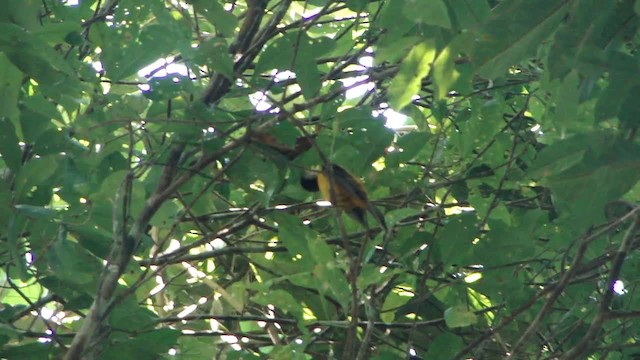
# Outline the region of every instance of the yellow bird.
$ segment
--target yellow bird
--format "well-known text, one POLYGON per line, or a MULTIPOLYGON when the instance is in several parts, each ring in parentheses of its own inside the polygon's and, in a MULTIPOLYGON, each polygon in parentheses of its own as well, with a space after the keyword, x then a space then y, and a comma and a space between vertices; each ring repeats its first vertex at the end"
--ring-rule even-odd
POLYGON ((335 206, 366 227, 368 227, 366 213, 368 210, 386 231, 387 228, 384 216, 368 199, 367 193, 362 181, 349 173, 341 167, 335 164, 329 166, 325 166, 321 171, 312 174, 306 174, 301 177, 301 184, 304 189, 311 192, 320 191, 324 199, 331 202, 335 206))

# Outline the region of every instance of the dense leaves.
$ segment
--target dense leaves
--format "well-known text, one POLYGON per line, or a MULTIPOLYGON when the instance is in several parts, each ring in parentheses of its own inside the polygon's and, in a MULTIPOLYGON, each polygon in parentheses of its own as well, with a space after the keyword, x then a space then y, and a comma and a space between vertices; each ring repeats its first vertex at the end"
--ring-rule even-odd
POLYGON ((640 302, 636 292, 640 274, 640 141, 636 132, 640 121, 640 0, 453 1, 429 0, 272 0, 110 1, 6 0, 0 16, 0 358, 135 359, 179 358, 184 359, 385 359, 408 358, 443 359, 629 359, 639 356, 640 302), (330 207, 317 205, 319 194, 304 191, 299 181, 330 161, 363 179, 370 198, 386 214, 387 233, 372 218, 366 228, 330 207))

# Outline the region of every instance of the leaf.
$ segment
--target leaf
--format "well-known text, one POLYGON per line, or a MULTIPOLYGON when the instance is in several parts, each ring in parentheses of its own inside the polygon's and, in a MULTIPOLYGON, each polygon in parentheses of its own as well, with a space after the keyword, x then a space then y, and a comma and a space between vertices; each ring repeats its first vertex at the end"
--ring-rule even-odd
POLYGON ((461 75, 455 66, 454 61, 457 55, 455 52, 456 50, 455 42, 454 42, 443 49, 438 55, 434 62, 433 69, 433 73, 434 83, 437 89, 437 99, 444 99, 446 95, 453 87, 453 85, 461 75))
POLYGON ((621 139, 614 139, 612 143, 607 137, 601 137, 598 142, 593 142, 582 160, 561 173, 549 177, 547 181, 559 206, 581 220, 585 225, 594 221, 602 220, 604 214, 603 209, 605 204, 622 196, 637 184, 640 179, 640 145, 621 139))
POLYGON ((428 75, 431 68, 431 64, 435 56, 435 43, 431 41, 425 41, 415 45, 403 61, 400 66, 398 73, 394 78, 389 86, 389 101, 391 106, 398 111, 411 102, 413 96, 417 94, 420 89, 420 85, 423 78, 428 75))
POLYGON ((564 23, 560 25, 555 35, 547 57, 548 75, 550 79, 560 78, 573 69, 584 75, 598 76, 606 70, 606 66, 599 66, 592 60, 605 57, 604 52, 597 44, 600 40, 600 35, 606 25, 606 21, 611 15, 615 7, 615 2, 604 2, 597 0, 582 0, 571 3, 570 17, 564 23))
MULTIPOLYGON (((404 14, 404 9, 406 5, 406 0, 391 0, 385 2, 380 11, 379 16, 375 18, 375 24, 384 31, 378 44, 383 52, 386 46, 391 46, 397 42, 402 41, 403 37, 411 28, 415 26, 414 22, 409 20, 404 14)), ((411 38, 411 45, 417 43, 417 38, 411 38)), ((389 59, 386 54, 379 57, 382 59, 389 59)), ((391 51, 389 55, 393 54, 391 51)))
POLYGON ((274 217, 278 225, 278 240, 282 242, 287 248, 288 252, 294 257, 301 257, 297 260, 310 269, 313 263, 313 257, 307 243, 305 236, 307 231, 302 224, 299 218, 292 216, 282 214, 274 217))
POLYGON ((7 359, 35 359, 58 358, 63 355, 60 349, 53 348, 47 344, 39 343, 28 343, 26 344, 3 347, 0 351, 0 357, 7 359))
POLYGON ((461 305, 445 309, 444 316, 445 322, 449 328, 456 328, 469 326, 477 323, 477 318, 475 314, 467 309, 466 306, 461 305))
POLYGON ((445 359, 450 359, 454 357, 457 352, 461 349, 464 343, 462 339, 454 334, 450 333, 442 333, 436 337, 430 345, 425 356, 426 359, 436 359, 440 358, 445 359))
POLYGON ((128 297, 119 306, 115 307, 109 316, 108 323, 115 328, 125 331, 143 331, 152 328, 157 321, 158 317, 155 313, 144 307, 144 305, 140 306, 135 300, 134 298, 128 297))
POLYGON ((394 151, 389 156, 396 158, 395 161, 402 163, 412 160, 428 143, 428 142, 432 134, 425 132, 420 132, 414 131, 400 137, 397 141, 394 151))
POLYGON ((47 261, 54 274, 62 281, 81 286, 93 284, 96 278, 102 269, 101 262, 86 250, 78 244, 64 238, 55 241, 46 255, 47 261))
POLYGON ((577 111, 579 106, 579 74, 575 71, 571 71, 563 80, 556 93, 553 98, 556 106, 554 120, 555 125, 559 128, 571 128, 574 122, 580 121, 577 111))
POLYGON ((626 97, 620 96, 620 94, 630 94, 632 88, 640 83, 640 79, 634 77, 640 69, 637 63, 629 55, 612 52, 604 65, 608 67, 612 68, 609 77, 609 84, 600 95, 597 100, 594 115, 597 121, 603 121, 618 115, 621 111, 620 108, 626 97))
POLYGON ((476 0, 472 1, 465 1, 445 2, 453 14, 452 18, 456 29, 460 30, 463 29, 467 29, 481 24, 489 17, 491 9, 486 0, 476 0))
POLYGON ((60 157, 56 155, 46 156, 32 159, 23 165, 16 177, 15 183, 16 185, 16 193, 21 201, 23 196, 32 191, 34 187, 41 187, 46 190, 51 185, 52 177, 58 168, 60 157))
POLYGON ((367 5, 369 4, 369 0, 346 0, 346 4, 349 9, 355 12, 359 12, 365 10, 367 5))
POLYGON ((21 166, 22 160, 22 151, 19 145, 19 140, 13 123, 6 117, 0 119, 0 154, 2 159, 9 169, 11 169, 14 173, 17 173, 21 166))
POLYGON ((58 213, 55 209, 38 206, 36 206, 25 204, 17 204, 14 206, 17 212, 25 216, 33 218, 38 218, 51 219, 55 217, 58 213))
POLYGON ((436 243, 441 253, 442 261, 448 265, 465 265, 456 263, 463 260, 470 253, 473 239, 479 234, 476 225, 476 214, 472 212, 462 213, 462 214, 450 217, 447 223, 438 235, 436 243))
POLYGON ((228 44, 220 39, 213 38, 205 41, 199 46, 193 58, 196 63, 207 66, 213 70, 223 75, 229 80, 234 80, 235 78, 233 60, 228 52, 228 44))
POLYGON ((555 142, 543 149, 529 168, 527 172, 529 176, 534 178, 547 177, 560 173, 580 162, 583 158, 591 142, 595 140, 595 136, 579 134, 572 137, 555 142))
POLYGON ((416 22, 442 27, 448 29, 452 28, 446 4, 441 0, 405 0, 405 5, 403 9, 403 14, 408 18, 416 22))
POLYGON ((221 3, 216 0, 194 0, 190 1, 193 5, 196 12, 202 15, 226 38, 233 37, 238 21, 236 17, 230 12, 226 11, 221 3))
POLYGON ((271 304, 275 306, 278 310, 283 311, 294 316, 299 320, 303 320, 302 316, 303 314, 302 307, 299 301, 292 296, 289 292, 281 289, 276 289, 264 294, 257 294, 253 296, 252 301, 265 306, 271 304))
MULTIPOLYGON (((0 83, 0 119, 5 118, 1 121, 17 117, 19 111, 18 108, 18 95, 20 91, 22 72, 7 58, 5 54, 0 53, 0 79, 3 79, 0 83)), ((4 133, 0 129, 0 134, 4 133)), ((0 143, 2 143, 3 139, 0 139, 0 143)))
POLYGON ((551 35, 557 26, 567 14, 569 0, 542 0, 537 2, 523 1, 512 1, 502 2, 492 10, 492 15, 481 28, 466 35, 473 38, 473 48, 469 51, 469 55, 476 68, 476 72, 483 77, 495 78, 503 75, 508 68, 529 56, 533 56, 540 43, 551 35))
POLYGON ((636 85, 635 87, 631 89, 623 102, 622 102, 618 116, 618 117, 623 125, 628 128, 636 128, 640 127, 640 85, 636 85))

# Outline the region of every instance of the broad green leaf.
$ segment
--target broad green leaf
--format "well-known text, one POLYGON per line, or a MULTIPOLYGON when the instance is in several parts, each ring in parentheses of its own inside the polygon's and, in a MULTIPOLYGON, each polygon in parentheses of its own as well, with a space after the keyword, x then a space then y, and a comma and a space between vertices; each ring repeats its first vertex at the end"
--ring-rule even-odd
POLYGON ((618 117, 623 125, 628 128, 634 128, 636 129, 640 127, 640 84, 632 88, 629 92, 626 98, 622 103, 620 107, 620 111, 618 117))
POLYGON ((435 56, 435 44, 430 41, 425 41, 413 47, 413 48, 403 61, 397 74, 394 78, 389 86, 389 102, 394 109, 399 110, 411 102, 413 96, 417 94, 420 89, 422 79, 429 74, 432 62, 435 56))
POLYGON ((17 204, 14 206, 17 212, 27 217, 34 218, 38 218, 51 219, 55 217, 58 213, 55 209, 25 204, 17 204))
POLYGON ((464 327, 468 326, 473 325, 477 322, 477 317, 473 312, 468 310, 466 306, 457 306, 446 309, 444 313, 444 318, 446 323, 449 328, 455 328, 464 327))
POLYGON ((54 274, 62 281, 81 286, 93 284, 96 278, 102 269, 101 262, 86 250, 78 244, 66 239, 62 238, 56 240, 46 254, 47 261, 54 274))
POLYGON ((376 18, 376 24, 385 31, 381 40, 383 44, 389 44, 397 41, 411 29, 416 24, 404 15, 404 10, 408 2, 404 0, 391 0, 389 1, 385 1, 380 12, 379 17, 376 18))
POLYGON ((598 77, 607 68, 596 63, 601 62, 606 53, 595 44, 601 40, 600 36, 608 18, 615 8, 615 2, 604 2, 596 0, 581 0, 571 3, 571 14, 565 23, 560 25, 554 37, 552 46, 547 57, 548 75, 550 79, 561 77, 573 69, 579 69, 580 73, 598 77))
POLYGON ((492 11, 492 15, 481 28, 465 36, 471 36, 475 41, 473 48, 469 51, 469 55, 476 68, 477 74, 489 78, 494 78, 504 75, 507 69, 523 60, 527 57, 535 55, 535 51, 541 42, 547 39, 567 14, 569 0, 543 0, 534 2, 524 1, 507 1, 501 3, 492 11))
POLYGON ((452 21, 455 25, 455 29, 467 29, 479 25, 490 15, 490 7, 486 0, 477 0, 475 1, 447 2, 445 3, 449 8, 452 15, 452 21))
POLYGON ((231 12, 226 11, 221 3, 216 0, 211 1, 209 0, 195 0, 191 1, 199 15, 203 15, 224 37, 231 37, 234 35, 238 20, 231 12))
POLYGON ((580 134, 575 136, 556 142, 544 148, 538 155, 536 159, 528 170, 528 175, 534 178, 541 177, 548 177, 559 173, 573 166, 582 160, 591 142, 595 140, 596 136, 582 135, 580 134))
POLYGON ((336 261, 328 263, 320 264, 316 264, 312 272, 312 276, 316 279, 319 293, 326 293, 330 294, 341 303, 344 308, 348 308, 351 301, 350 294, 350 287, 345 273, 343 269, 337 267, 336 261))
POLYGON ((198 64, 204 65, 221 74, 229 80, 234 80, 235 78, 233 60, 228 52, 228 45, 220 39, 213 38, 204 42, 197 49, 193 59, 198 64))
MULTIPOLYGON (((57 120, 62 120, 62 117, 59 111, 56 107, 56 105, 46 99, 40 94, 35 94, 27 98, 24 102, 25 106, 35 113, 39 114, 43 116, 48 120, 54 119, 57 120)), ((27 128, 24 125, 23 128, 27 128)), ((28 125, 32 125, 31 123, 28 125)))
POLYGON ((464 343, 460 337, 453 334, 448 333, 444 333, 435 338, 430 344, 424 359, 451 359, 462 347, 464 343))
POLYGON ((346 4, 349 9, 355 12, 359 12, 365 10, 367 5, 369 4, 369 0, 346 0, 346 4))
POLYGON ((33 187, 42 187, 42 189, 48 189, 51 185, 53 176, 57 170, 59 165, 60 157, 55 155, 51 155, 32 159, 23 165, 18 173, 15 181, 16 187, 16 193, 20 200, 25 195, 34 190, 33 187))
POLYGON ((573 70, 566 76, 558 87, 557 91, 553 99, 555 103, 555 126, 561 129, 572 128, 574 123, 585 119, 578 119, 579 95, 579 74, 573 70))
POLYGON ((408 18, 416 22, 442 27, 447 29, 451 29, 451 22, 446 4, 441 0, 406 0, 403 10, 403 14, 408 18))
POLYGON ((421 132, 412 132, 402 136, 398 139, 393 153, 389 154, 389 157, 395 157, 394 161, 401 162, 406 162, 412 160, 423 148, 428 142, 431 136, 431 133, 421 132))
POLYGON ((62 356, 62 350, 55 348, 53 350, 49 344, 39 343, 22 343, 24 344, 3 347, 0 351, 0 357, 7 359, 43 359, 62 356))
POLYGON ((155 313, 137 303, 134 298, 129 297, 119 306, 114 308, 113 312, 109 316, 108 322, 110 325, 123 330, 136 331, 143 331, 152 328, 159 317, 155 313))
POLYGON ((252 299, 252 301, 265 306, 270 304, 274 305, 277 309, 286 313, 291 314, 301 321, 302 319, 302 306, 299 301, 286 291, 281 289, 277 289, 264 294, 256 294, 252 299))
MULTIPOLYGON (((18 113, 18 95, 20 91, 20 87, 22 78, 22 72, 7 58, 5 54, 0 53, 0 79, 3 79, 0 83, 0 118, 5 118, 9 119, 17 117, 18 113)), ((1 134, 4 131, 0 131, 1 134)), ((0 142, 4 142, 1 139, 0 142)))
POLYGON ((278 238, 287 248, 292 257, 300 256, 299 261, 303 264, 310 267, 313 263, 313 256, 311 255, 311 251, 308 247, 308 243, 305 238, 307 230, 302 224, 299 218, 288 215, 279 215, 274 218, 278 224, 278 238))
POLYGON ((617 199, 626 193, 640 181, 640 145, 620 139, 613 139, 602 137, 600 142, 594 143, 581 161, 563 172, 550 177, 547 181, 560 208, 572 214, 584 222, 583 227, 592 221, 602 220, 604 207, 607 202, 617 199), (600 209, 595 212, 589 209, 600 209), (597 191, 590 191, 590 189, 597 189, 597 191))
POLYGON ((435 241, 440 251, 442 257, 442 261, 449 265, 467 265, 457 263, 460 261, 464 261, 470 252, 472 246, 472 242, 478 234, 476 214, 473 212, 469 212, 454 216, 451 216, 447 223, 439 233, 435 241))
POLYGON ((12 215, 8 222, 8 227, 6 231, 7 242, 11 256, 10 257, 13 264, 15 266, 17 278, 26 281, 30 276, 27 272, 26 260, 22 254, 22 248, 18 242, 19 232, 18 226, 25 223, 19 220, 17 214, 12 214, 12 215))
POLYGON ((631 57, 623 53, 612 52, 607 59, 605 65, 611 68, 609 78, 609 84, 600 95, 596 104, 594 117, 599 121, 603 121, 618 115, 622 104, 626 97, 619 94, 630 94, 633 87, 639 84, 640 80, 635 76, 640 68, 635 60, 631 57))
POLYGON ((19 140, 14 125, 9 118, 3 117, 5 118, 0 118, 0 155, 2 155, 2 159, 9 169, 15 173, 17 173, 21 166, 22 160, 22 151, 19 145, 19 140))
POLYGON ((437 56, 434 62, 433 69, 433 76, 435 84, 437 88, 437 95, 438 99, 443 99, 452 88, 454 83, 456 82, 461 75, 459 71, 455 67, 454 61, 457 56, 456 52, 456 47, 451 44, 444 48, 437 56))

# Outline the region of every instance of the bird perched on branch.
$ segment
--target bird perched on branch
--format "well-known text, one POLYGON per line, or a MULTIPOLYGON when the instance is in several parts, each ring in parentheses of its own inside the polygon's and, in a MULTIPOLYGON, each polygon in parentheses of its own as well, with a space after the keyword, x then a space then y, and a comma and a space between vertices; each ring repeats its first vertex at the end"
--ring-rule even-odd
POLYGON ((383 214, 369 201, 367 193, 361 180, 347 172, 345 169, 335 164, 326 166, 320 171, 304 174, 301 178, 301 184, 304 189, 311 192, 315 192, 320 191, 324 199, 331 202, 335 206, 366 227, 368 227, 366 212, 369 211, 386 232, 387 228, 383 214))

